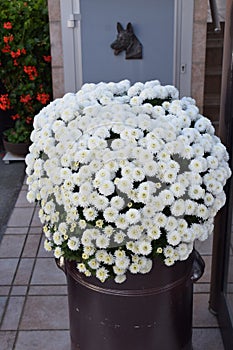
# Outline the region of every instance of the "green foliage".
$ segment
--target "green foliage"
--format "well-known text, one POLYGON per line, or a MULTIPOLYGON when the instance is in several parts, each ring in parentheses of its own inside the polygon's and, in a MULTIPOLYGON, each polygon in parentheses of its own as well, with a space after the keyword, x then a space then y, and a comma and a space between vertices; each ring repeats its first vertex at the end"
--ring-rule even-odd
POLYGON ((15 124, 15 127, 9 129, 4 132, 4 137, 9 141, 7 142, 16 143, 21 143, 26 142, 29 140, 31 132, 31 130, 30 126, 22 121, 17 120, 15 124))
MULTIPOLYGON (((21 131, 25 137, 29 137, 28 130, 32 130, 33 117, 52 99, 51 64, 48 13, 47 4, 47 0, 19 0, 15 1, 9 0, 0 0, 0 79, 6 89, 6 93, 0 93, 0 109, 5 111, 10 109, 12 119, 17 121, 17 127, 21 123, 21 131)), ((18 132, 11 130, 15 134, 11 137, 17 142, 21 142, 22 136, 17 137, 18 132)), ((10 132, 6 133, 9 141, 10 132)))

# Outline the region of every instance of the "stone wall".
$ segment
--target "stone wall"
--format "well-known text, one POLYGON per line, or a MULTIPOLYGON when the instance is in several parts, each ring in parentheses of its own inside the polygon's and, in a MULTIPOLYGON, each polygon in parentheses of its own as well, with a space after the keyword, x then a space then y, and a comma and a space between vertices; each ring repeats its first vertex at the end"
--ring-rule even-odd
POLYGON ((53 91, 53 99, 64 96, 64 74, 63 63, 62 42, 61 25, 60 4, 60 0, 48 0, 49 19, 50 29, 51 52, 52 60, 52 69, 53 91))
POLYGON ((204 95, 205 66, 206 52, 206 42, 207 20, 208 0, 194 0, 194 14, 193 37, 192 67, 191 90, 191 95, 196 101, 199 108, 201 112, 203 111, 204 95))

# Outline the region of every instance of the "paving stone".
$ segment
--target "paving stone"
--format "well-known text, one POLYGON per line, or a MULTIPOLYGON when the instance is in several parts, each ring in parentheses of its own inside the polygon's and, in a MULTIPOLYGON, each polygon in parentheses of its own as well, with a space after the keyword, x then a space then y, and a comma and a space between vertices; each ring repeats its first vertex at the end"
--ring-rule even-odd
POLYGON ((37 254, 41 237, 39 235, 35 235, 35 234, 33 235, 28 235, 26 240, 23 252, 22 257, 26 258, 35 257, 37 254))
POLYGON ((15 350, 68 350, 70 347, 70 338, 69 331, 19 331, 18 338, 16 343, 15 350))
POLYGON ((11 284, 14 277, 18 262, 18 259, 13 259, 15 258, 10 259, 6 258, 2 258, 1 260, 0 258, 0 286, 3 285, 9 285, 11 284))
POLYGON ((22 250, 25 240, 26 235, 4 235, 0 246, 0 256, 1 258, 5 257, 12 258, 19 257, 21 254, 22 250))
POLYGON ((69 330, 68 305, 67 296, 28 296, 26 302, 22 318, 19 329, 22 330, 53 330, 57 329, 62 330, 69 330))
POLYGON ((19 266, 17 270, 16 276, 14 281, 14 285, 26 285, 29 283, 31 276, 34 263, 34 259, 26 258, 22 258, 20 261, 19 266))
POLYGON ((26 298, 17 296, 18 297, 10 297, 8 303, 4 317, 1 327, 1 330, 17 330, 19 321, 23 307, 24 301, 25 299, 26 298))
POLYGON ((10 219, 8 223, 8 227, 27 227, 30 225, 32 218, 34 210, 34 208, 14 208, 14 209, 11 215, 10 219))
POLYGON ((201 294, 197 293, 195 294, 194 295, 194 300, 193 321, 193 326, 196 327, 218 327, 218 325, 217 318, 211 313, 210 312, 208 308, 209 306, 209 294, 201 294))
POLYGON ((224 348, 221 336, 220 330, 217 328, 210 329, 202 328, 195 328, 197 329, 193 329, 193 350, 200 350, 204 349, 205 350, 224 350, 224 348))
POLYGON ((66 280, 65 275, 56 265, 55 260, 52 258, 37 258, 32 277, 31 284, 35 285, 40 284, 38 285, 57 284, 66 284, 66 280))
POLYGON ((0 338, 1 350, 12 350, 13 348, 14 343, 16 335, 16 331, 0 331, 0 338))

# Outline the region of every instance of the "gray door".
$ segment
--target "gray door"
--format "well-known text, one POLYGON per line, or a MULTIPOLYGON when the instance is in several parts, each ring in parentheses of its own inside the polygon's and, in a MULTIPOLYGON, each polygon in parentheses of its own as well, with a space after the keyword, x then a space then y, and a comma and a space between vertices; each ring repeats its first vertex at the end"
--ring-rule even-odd
POLYGON ((132 82, 159 79, 163 83, 168 83, 172 84, 173 80, 174 33, 174 0, 168 0, 158 1, 152 0, 143 1, 139 0, 107 0, 80 0, 81 26, 83 77, 83 82, 116 81, 129 78, 132 82), (143 55, 142 59, 125 59, 125 52, 115 56, 110 44, 115 40, 117 32, 117 22, 120 22, 125 29, 128 22, 131 22, 134 29, 135 34, 142 44, 143 48, 143 55))
POLYGON ((191 75, 192 40, 193 16, 193 0, 116 0, 60 0, 61 10, 64 65, 64 71, 65 91, 77 91, 84 82, 117 81, 128 78, 131 82, 159 79, 162 84, 173 84, 177 86, 183 95, 190 95, 191 75), (125 59, 125 51, 116 56, 111 46, 117 35, 117 21, 125 28, 130 21, 132 25, 136 36, 143 46, 143 54, 142 59, 125 59))

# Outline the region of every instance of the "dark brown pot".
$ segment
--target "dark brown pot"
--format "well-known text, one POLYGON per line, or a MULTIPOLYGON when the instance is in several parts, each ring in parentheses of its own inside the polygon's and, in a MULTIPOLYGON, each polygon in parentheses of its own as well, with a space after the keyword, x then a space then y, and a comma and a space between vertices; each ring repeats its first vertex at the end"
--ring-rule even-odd
POLYGON ((12 143, 7 141, 3 139, 3 142, 4 148, 6 152, 10 152, 11 154, 21 156, 23 157, 27 155, 29 151, 30 142, 20 143, 12 143))
POLYGON ((204 262, 195 250, 186 261, 178 262, 173 266, 167 268, 159 259, 155 260, 153 270, 147 275, 129 275, 125 283, 117 285, 112 279, 102 284, 94 277, 88 278, 78 272, 75 262, 65 261, 62 267, 58 260, 57 265, 65 271, 68 284, 68 293, 70 320, 71 350, 143 350, 192 350, 192 316, 193 294, 193 282, 200 278, 204 271, 204 262))

